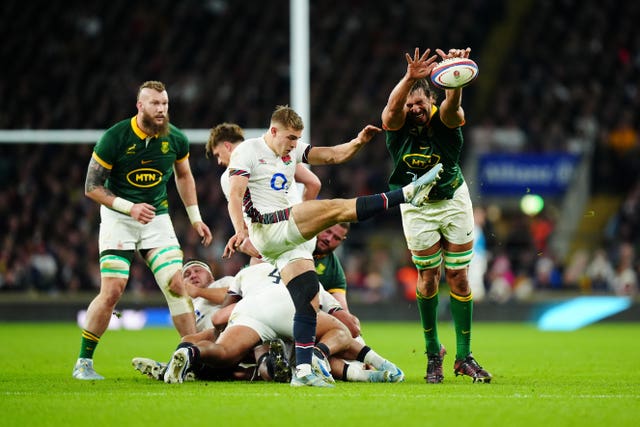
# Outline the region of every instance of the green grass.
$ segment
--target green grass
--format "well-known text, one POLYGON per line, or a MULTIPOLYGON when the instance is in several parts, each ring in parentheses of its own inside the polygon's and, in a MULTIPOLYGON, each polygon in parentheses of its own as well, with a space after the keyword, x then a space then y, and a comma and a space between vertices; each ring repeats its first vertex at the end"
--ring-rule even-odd
POLYGON ((95 357, 96 368, 107 380, 87 383, 71 379, 71 371, 77 355, 80 338, 79 328, 71 324, 27 324, 1 323, 0 328, 0 426, 183 426, 187 425, 240 426, 435 426, 636 426, 640 415, 640 323, 597 324, 574 332, 543 332, 528 324, 478 323, 474 324, 473 349, 478 359, 494 376, 492 384, 473 384, 469 378, 454 377, 451 373, 455 350, 452 327, 446 323, 440 326, 442 341, 450 349, 445 361, 445 382, 440 385, 426 385, 423 379, 425 366, 420 328, 417 323, 364 323, 363 329, 367 343, 405 370, 407 380, 399 384, 338 383, 335 389, 292 388, 286 384, 233 382, 222 383, 200 382, 170 385, 148 379, 132 369, 130 361, 135 355, 167 360, 177 342, 175 330, 162 328, 139 331, 109 331, 104 335, 95 357))

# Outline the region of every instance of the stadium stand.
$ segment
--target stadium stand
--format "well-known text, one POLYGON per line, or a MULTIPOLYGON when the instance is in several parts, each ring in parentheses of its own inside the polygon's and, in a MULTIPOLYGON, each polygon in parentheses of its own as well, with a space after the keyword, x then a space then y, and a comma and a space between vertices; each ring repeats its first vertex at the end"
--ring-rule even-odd
MULTIPOLYGON (((640 6, 633 2, 584 0, 507 2, 503 0, 430 2, 412 0, 401 2, 334 0, 311 3, 311 143, 329 145, 347 140, 366 122, 377 124, 389 90, 404 70, 402 54, 416 47, 471 47, 480 67, 481 80, 465 90, 467 148, 475 144, 487 151, 515 151, 593 153, 591 189, 594 194, 616 194, 620 202, 633 196, 638 181, 639 41, 632 30, 640 15, 640 6)), ((98 129, 134 113, 133 94, 142 80, 161 79, 169 86, 172 122, 183 128, 208 128, 221 121, 234 121, 246 128, 261 128, 275 105, 289 103, 289 21, 287 0, 258 3, 251 7, 231 0, 137 1, 92 2, 68 0, 62 9, 53 3, 5 1, 0 5, 0 57, 4 66, 0 85, 0 129, 98 129)), ((95 290, 97 283, 97 206, 83 196, 84 176, 92 145, 84 144, 0 144, 0 290, 48 292, 95 290)), ((205 221, 214 229, 216 243, 204 253, 190 230, 185 214, 173 214, 187 256, 205 257, 223 273, 232 273, 244 262, 219 263, 219 255, 230 230, 223 197, 216 183, 221 170, 204 157, 202 146, 192 146, 192 162, 205 221)), ((382 247, 393 256, 387 261, 399 268, 406 256, 397 232, 399 217, 395 211, 355 227, 341 254, 351 275, 364 284, 379 281, 375 258, 365 255, 382 247)), ((347 166, 315 168, 324 183, 321 197, 347 197, 385 190, 389 164, 382 137, 347 166)), ((519 250, 508 254, 513 265, 527 264, 524 274, 536 277, 531 236, 515 236, 510 226, 526 220, 506 211, 489 252, 506 243, 519 250)), ((610 256, 617 252, 621 232, 637 237, 637 204, 626 203, 620 215, 621 223, 603 242, 610 256)), ((129 292, 156 292, 151 280, 134 269, 129 292)), ((383 298, 398 296, 401 288, 385 273, 383 298)), ((562 260, 555 260, 554 269, 563 270, 562 260)), ((180 206, 174 190, 171 205, 180 206)))

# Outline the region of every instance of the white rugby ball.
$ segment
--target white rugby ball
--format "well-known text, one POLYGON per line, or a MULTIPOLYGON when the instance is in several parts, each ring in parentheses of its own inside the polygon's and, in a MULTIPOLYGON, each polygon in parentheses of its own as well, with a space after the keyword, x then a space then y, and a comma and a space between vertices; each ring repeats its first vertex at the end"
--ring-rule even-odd
POLYGON ((473 82, 477 78, 479 71, 477 64, 472 60, 468 58, 449 58, 442 61, 431 71, 431 81, 438 87, 444 89, 454 89, 466 86, 473 82))

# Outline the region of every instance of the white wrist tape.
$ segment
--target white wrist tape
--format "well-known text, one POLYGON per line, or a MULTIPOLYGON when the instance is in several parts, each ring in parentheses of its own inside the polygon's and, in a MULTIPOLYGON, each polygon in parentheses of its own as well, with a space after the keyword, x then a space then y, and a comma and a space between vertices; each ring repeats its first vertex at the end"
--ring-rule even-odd
POLYGON ((198 205, 191 205, 186 207, 186 210, 191 224, 193 224, 197 222, 202 222, 202 220, 198 205))
POLYGON ((112 207, 113 209, 128 215, 130 214, 131 210, 134 205, 132 202, 122 198, 118 197, 116 197, 112 203, 112 207))

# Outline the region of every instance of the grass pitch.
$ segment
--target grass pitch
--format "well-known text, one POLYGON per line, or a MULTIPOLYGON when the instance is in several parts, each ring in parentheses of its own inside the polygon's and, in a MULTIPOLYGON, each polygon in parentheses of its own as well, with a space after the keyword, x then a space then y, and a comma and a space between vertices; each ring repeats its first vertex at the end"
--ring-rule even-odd
POLYGON ((171 385, 148 379, 132 369, 130 361, 135 355, 167 360, 178 341, 177 333, 170 328, 147 329, 140 331, 108 331, 103 337, 95 356, 96 368, 107 380, 86 382, 71 379, 71 371, 78 352, 81 331, 74 324, 28 324, 2 323, 0 327, 0 426, 177 426, 192 425, 235 426, 519 426, 636 426, 640 415, 640 323, 602 323, 573 332, 542 332, 530 324, 474 323, 472 348, 480 363, 494 375, 492 384, 473 384, 468 377, 456 377, 452 374, 455 347, 452 324, 440 324, 441 338, 449 352, 445 360, 445 382, 439 386, 424 383, 425 359, 419 323, 363 323, 364 338, 379 353, 398 364, 406 373, 406 382, 395 384, 338 383, 334 389, 293 388, 286 384, 253 382, 199 382, 171 385))

